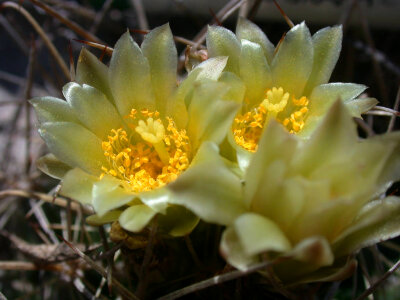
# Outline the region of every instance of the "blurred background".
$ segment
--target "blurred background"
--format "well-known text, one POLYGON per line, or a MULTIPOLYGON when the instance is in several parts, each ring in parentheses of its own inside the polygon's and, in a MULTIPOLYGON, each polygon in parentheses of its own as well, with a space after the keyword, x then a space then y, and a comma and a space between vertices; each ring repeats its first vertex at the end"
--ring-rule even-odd
MULTIPOLYGON (((112 298, 116 295, 104 288, 104 283, 96 272, 82 268, 80 275, 66 273, 65 269, 49 270, 32 263, 49 257, 39 257, 44 254, 55 255, 61 237, 88 245, 90 239, 100 247, 102 232, 84 225, 83 211, 67 201, 50 204, 58 182, 38 172, 34 163, 37 158, 46 153, 46 149, 35 128, 36 120, 27 99, 37 96, 50 95, 61 98, 61 87, 73 78, 73 66, 83 46, 88 48, 107 64, 109 57, 101 44, 112 47, 121 34, 128 29, 139 44, 147 31, 168 21, 177 40, 178 52, 183 63, 186 45, 204 44, 204 34, 208 24, 220 24, 234 31, 238 16, 248 17, 259 25, 273 43, 277 44, 289 27, 274 1, 268 0, 87 0, 76 1, 43 0, 26 0, 22 1, 0 1, 0 262, 0 290, 7 299, 61 299, 112 298), (99 47, 93 47, 88 42, 96 42, 99 47), (9 261, 22 263, 7 265, 9 261)), ((360 83, 368 86, 367 95, 380 101, 379 106, 358 122, 361 137, 398 129, 399 124, 394 115, 399 106, 400 58, 400 0, 278 0, 278 4, 295 24, 305 20, 312 33, 323 27, 342 24, 344 32, 343 49, 331 81, 360 83)), ((316 294, 319 299, 352 299, 376 281, 399 258, 399 243, 395 241, 361 252, 360 267, 355 276, 345 282, 322 286, 316 294)), ((185 285, 215 274, 215 270, 224 265, 215 250, 214 269, 189 273, 189 269, 173 275, 179 284, 159 288, 145 296, 151 298, 185 285)), ((400 299, 399 274, 394 274, 386 284, 385 293, 380 289, 374 294, 376 299, 400 299)), ((237 291, 237 284, 230 283, 218 288, 213 287, 195 295, 199 298, 212 296, 231 299, 237 291)), ((253 283, 252 278, 242 282, 241 292, 252 286, 254 299, 268 296, 286 299, 263 290, 261 282, 253 283)), ((389 192, 399 194, 396 184, 389 192)), ((212 232, 218 237, 218 227, 212 232)), ((183 66, 179 71, 184 75, 183 66)), ((187 241, 181 242, 189 247, 187 241)))

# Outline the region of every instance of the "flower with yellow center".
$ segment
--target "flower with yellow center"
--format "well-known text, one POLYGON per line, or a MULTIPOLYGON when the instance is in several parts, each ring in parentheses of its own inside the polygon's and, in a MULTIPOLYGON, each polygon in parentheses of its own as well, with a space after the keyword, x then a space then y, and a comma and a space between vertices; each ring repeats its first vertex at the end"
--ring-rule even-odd
MULTIPOLYGON (((172 35, 168 25, 163 25, 147 34, 140 48, 126 32, 115 44, 109 68, 84 48, 81 52, 77 66, 76 81, 66 84, 62 92, 67 101, 51 97, 36 98, 31 100, 39 120, 39 132, 52 153, 40 159, 37 165, 46 173, 63 181, 60 194, 93 206, 96 215, 89 217, 89 222, 97 224, 118 220, 124 229, 136 232, 141 230, 158 214, 157 220, 160 230, 173 235, 187 234, 197 224, 198 218, 184 208, 169 204, 170 193, 169 184, 178 181, 187 172, 191 174, 199 173, 198 169, 206 161, 220 162, 217 145, 223 140, 237 111, 238 105, 226 99, 230 86, 216 81, 226 64, 227 59, 223 57, 213 58, 199 65, 180 83, 177 77, 177 54, 172 35)), ((201 177, 195 174, 192 181, 202 181, 201 177)))
MULTIPOLYGON (((176 202, 187 207, 205 221, 227 226, 222 236, 220 251, 227 261, 236 268, 243 270, 263 260, 277 260, 271 271, 285 283, 340 280, 353 273, 356 263, 350 255, 362 248, 400 235, 400 198, 386 195, 387 188, 395 181, 400 180, 400 131, 359 140, 355 123, 342 102, 337 100, 308 140, 288 132, 275 120, 261 134, 258 151, 252 155, 249 165, 243 176, 240 190, 230 188, 239 184, 235 178, 226 176, 224 186, 220 186, 216 195, 211 192, 201 206, 191 199, 187 200, 177 196, 176 202)), ((172 184, 171 190, 180 195, 189 194, 191 190, 201 190, 181 181, 172 184)), ((206 177, 204 186, 213 178, 206 177)))
POLYGON ((367 88, 362 85, 350 83, 328 83, 331 74, 338 59, 341 48, 342 36, 342 26, 329 27, 322 29, 312 36, 304 22, 293 27, 275 48, 259 27, 245 19, 240 19, 236 29, 236 35, 223 27, 215 26, 209 27, 207 35, 207 46, 210 57, 221 56, 229 56, 225 71, 241 79, 243 84, 236 80, 236 89, 241 91, 241 99, 242 107, 235 119, 232 126, 232 131, 228 137, 232 145, 237 150, 239 163, 243 166, 248 163, 249 155, 245 152, 256 152, 262 131, 272 118, 282 124, 287 131, 305 138, 309 137, 329 108, 337 99, 341 99, 344 104, 354 117, 359 117, 378 102, 372 98, 356 99, 367 88))

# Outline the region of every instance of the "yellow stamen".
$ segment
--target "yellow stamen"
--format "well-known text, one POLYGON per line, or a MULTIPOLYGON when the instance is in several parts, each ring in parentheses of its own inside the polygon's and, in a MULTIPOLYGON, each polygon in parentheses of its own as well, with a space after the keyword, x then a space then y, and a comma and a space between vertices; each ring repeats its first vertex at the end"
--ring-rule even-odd
POLYGON ((297 99, 289 93, 284 91, 282 87, 277 88, 273 87, 265 92, 265 96, 261 104, 257 107, 243 114, 239 114, 235 119, 232 128, 233 135, 236 143, 248 151, 255 152, 257 149, 259 140, 264 127, 272 119, 274 119, 281 123, 290 133, 297 133, 301 131, 304 126, 308 110, 309 100, 304 96, 297 99))
POLYGON ((102 146, 104 154, 108 161, 108 166, 102 166, 103 175, 108 174, 123 180, 128 188, 135 192, 148 191, 162 186, 176 179, 180 173, 188 167, 190 162, 190 144, 185 130, 178 130, 175 124, 171 118, 166 118, 167 127, 165 127, 161 119, 153 119, 159 117, 159 113, 146 110, 140 112, 143 119, 137 115, 136 110, 132 110, 128 118, 136 122, 129 125, 133 130, 128 137, 128 132, 123 129, 112 129, 107 141, 103 141, 102 146), (132 144, 133 136, 136 131, 138 138, 132 144))

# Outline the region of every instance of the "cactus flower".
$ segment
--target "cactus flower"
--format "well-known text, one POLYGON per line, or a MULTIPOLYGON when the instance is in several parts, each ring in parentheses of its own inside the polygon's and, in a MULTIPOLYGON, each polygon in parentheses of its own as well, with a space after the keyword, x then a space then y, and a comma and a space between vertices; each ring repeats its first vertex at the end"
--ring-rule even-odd
MULTIPOLYGON (((278 122, 272 121, 262 134, 257 152, 251 157, 250 163, 244 174, 241 192, 235 198, 231 195, 224 199, 219 195, 199 206, 193 201, 180 202, 206 221, 228 226, 222 236, 220 248, 222 254, 230 264, 242 270, 264 259, 285 258, 289 259, 273 268, 276 274, 284 282, 294 282, 324 280, 337 280, 349 274, 354 268, 354 260, 347 260, 349 255, 361 248, 400 235, 400 198, 391 196, 385 198, 385 192, 392 182, 400 179, 400 132, 397 132, 360 140, 354 123, 344 104, 338 99, 308 139, 303 139, 296 135, 291 134, 278 122), (219 206, 216 213, 216 202, 219 206)), ((192 187, 177 181, 172 188, 176 193, 182 194, 185 189, 188 195, 192 187)))
POLYGON ((276 48, 258 26, 245 19, 240 19, 237 25, 236 34, 222 27, 216 26, 209 27, 207 35, 207 46, 210 57, 228 55, 229 59, 225 70, 243 81, 242 85, 236 81, 236 88, 242 92, 242 108, 237 115, 233 123, 231 132, 228 137, 232 145, 237 150, 239 165, 246 166, 248 162, 249 152, 255 152, 262 132, 266 124, 273 118, 284 126, 288 132, 307 138, 311 134, 335 100, 341 99, 354 117, 358 117, 377 103, 376 99, 370 98, 356 99, 367 88, 363 85, 350 83, 328 83, 329 79, 340 54, 342 39, 342 26, 329 27, 321 29, 312 36, 309 30, 304 22, 291 28, 276 48))
MULTIPOLYGON (((46 173, 62 180, 61 194, 93 206, 96 213, 87 220, 95 225, 118 220, 124 229, 135 232, 142 230, 157 213, 161 229, 172 235, 186 234, 197 224, 198 218, 184 208, 169 204, 169 183, 179 180, 181 174, 189 171, 196 173, 196 165, 208 160, 219 161, 217 144, 224 138, 238 107, 236 103, 223 100, 230 87, 216 81, 226 64, 226 58, 221 57, 209 60, 196 68, 182 82, 178 83, 177 72, 177 53, 169 25, 164 25, 153 30, 147 34, 140 48, 126 32, 115 45, 109 67, 105 65, 89 52, 83 48, 78 61, 76 82, 70 82, 63 87, 63 94, 67 101, 51 97, 42 97, 31 100, 36 112, 39 123, 39 132, 52 153, 40 159, 37 165, 46 173)), ((195 176, 193 180, 202 180, 195 176)))

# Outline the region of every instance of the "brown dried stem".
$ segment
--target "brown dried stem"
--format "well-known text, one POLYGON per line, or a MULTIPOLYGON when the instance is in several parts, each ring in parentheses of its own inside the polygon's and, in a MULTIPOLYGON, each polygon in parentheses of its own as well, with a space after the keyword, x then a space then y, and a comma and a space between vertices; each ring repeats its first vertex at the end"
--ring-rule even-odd
POLYGON ((49 14, 57 19, 76 33, 85 39, 93 42, 97 42, 101 43, 102 41, 94 35, 89 32, 88 32, 81 27, 75 23, 64 17, 50 7, 44 3, 40 1, 36 0, 28 0, 31 2, 35 5, 41 8, 49 14))
POLYGON ((396 119, 397 118, 395 117, 400 115, 398 111, 400 103, 400 86, 399 86, 396 97, 393 109, 396 113, 397 111, 397 115, 395 114, 392 115, 388 125, 387 132, 391 132, 393 130, 395 123, 396 119))
POLYGON ((294 26, 294 24, 286 14, 284 11, 277 2, 278 1, 274 0, 273 1, 275 5, 278 9, 288 25, 289 25, 290 28, 293 28, 294 26))
MULTIPOLYGON (((64 242, 76 253, 87 263, 97 272, 105 278, 107 278, 107 274, 106 270, 99 265, 88 256, 81 251, 76 247, 75 246, 64 239, 64 242)), ((140 299, 136 296, 126 288, 118 281, 113 277, 112 278, 112 283, 125 299, 132 300, 138 300, 140 299)))
MULTIPOLYGON (((15 190, 12 189, 8 190, 0 191, 0 200, 3 198, 13 196, 27 198, 32 198, 42 200, 49 203, 53 203, 54 204, 65 208, 68 204, 68 202, 65 198, 57 197, 53 198, 53 196, 46 194, 38 192, 33 192, 21 190, 15 190)), ((71 205, 71 209, 75 211, 79 210, 80 209, 80 205, 76 202, 72 202, 71 205)), ((82 207, 83 212, 86 214, 93 214, 92 210, 86 207, 82 207)))
POLYGON ((265 269, 286 259, 287 258, 281 258, 283 259, 273 261, 269 261, 256 264, 250 267, 245 271, 236 270, 231 272, 220 275, 218 275, 200 282, 194 284, 161 297, 157 300, 172 300, 207 288, 216 285, 242 277, 253 273, 260 270, 265 269))
POLYGON ((69 70, 66 64, 56 48, 41 27, 31 15, 28 11, 26 11, 23 7, 16 3, 7 1, 0 5, 0 9, 5 8, 10 8, 14 9, 22 14, 34 28, 43 40, 45 44, 61 69, 64 74, 66 78, 69 78, 69 70))
POLYGON ((361 300, 366 298, 374 292, 385 280, 397 270, 400 266, 400 260, 398 260, 379 280, 374 283, 357 298, 355 299, 357 300, 361 300))
POLYGON ((42 270, 55 271, 62 272, 63 270, 60 266, 60 264, 42 265, 38 265, 34 263, 30 262, 20 261, 0 261, 0 269, 3 270, 7 270, 28 271, 33 271, 42 270))
POLYGON ((31 111, 31 107, 28 101, 31 97, 32 88, 33 84, 33 68, 35 61, 36 48, 32 40, 32 46, 30 50, 29 57, 29 61, 27 71, 27 83, 25 87, 24 95, 25 101, 25 141, 25 173, 28 179, 29 177, 29 172, 31 164, 30 158, 31 140, 31 117, 30 113, 31 111))

